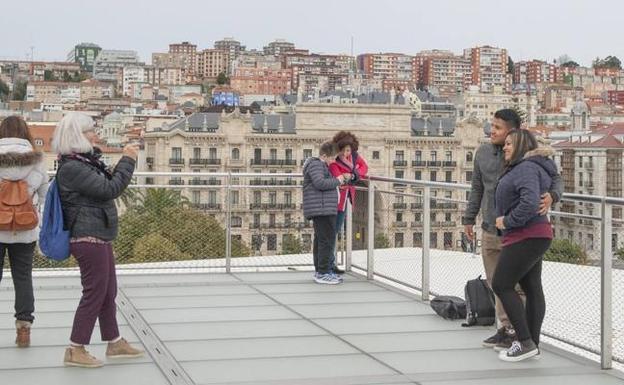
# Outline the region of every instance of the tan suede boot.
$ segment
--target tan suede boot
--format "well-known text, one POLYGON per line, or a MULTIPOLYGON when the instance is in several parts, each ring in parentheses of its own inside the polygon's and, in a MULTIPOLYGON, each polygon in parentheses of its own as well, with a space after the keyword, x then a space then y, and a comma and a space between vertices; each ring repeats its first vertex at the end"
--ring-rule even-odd
POLYGON ((66 349, 64 359, 64 366, 70 366, 86 368, 98 368, 104 366, 103 362, 97 359, 93 356, 86 350, 84 346, 76 347, 73 346, 66 349))
POLYGON ((122 337, 120 340, 114 343, 110 342, 109 343, 107 348, 106 355, 109 358, 136 358, 144 356, 144 351, 137 349, 133 347, 122 337))
POLYGON ((30 337, 31 323, 27 321, 17 320, 16 323, 16 334, 17 334, 15 342, 19 348, 25 348, 30 346, 30 337))

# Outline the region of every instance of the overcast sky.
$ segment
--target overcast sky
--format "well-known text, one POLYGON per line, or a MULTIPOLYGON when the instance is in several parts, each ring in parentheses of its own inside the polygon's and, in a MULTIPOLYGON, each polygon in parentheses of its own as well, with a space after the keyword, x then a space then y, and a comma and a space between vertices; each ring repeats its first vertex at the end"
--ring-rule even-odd
POLYGON ((399 52, 414 54, 425 49, 448 49, 458 53, 468 47, 487 44, 506 48, 514 61, 534 58, 550 60, 566 53, 582 65, 589 65, 596 56, 616 55, 624 59, 624 34, 621 27, 624 23, 624 0, 589 1, 569 0, 358 0, 255 0, 221 1, 203 0, 110 0, 94 2, 81 0, 4 0, 0 12, 0 59, 29 59, 32 45, 35 60, 65 60, 68 53, 77 42, 93 42, 106 49, 130 49, 138 51, 143 60, 150 62, 152 52, 166 52, 171 42, 190 41, 198 45, 198 49, 211 48, 214 41, 227 36, 235 37, 249 48, 259 48, 276 38, 284 38, 295 43, 297 47, 325 53, 349 53, 352 35, 355 54, 367 52, 399 52))

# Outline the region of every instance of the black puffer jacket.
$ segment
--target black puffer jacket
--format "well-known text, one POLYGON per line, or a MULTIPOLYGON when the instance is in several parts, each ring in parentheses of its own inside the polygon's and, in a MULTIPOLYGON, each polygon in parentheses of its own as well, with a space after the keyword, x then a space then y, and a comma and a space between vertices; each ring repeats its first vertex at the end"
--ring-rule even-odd
POLYGON ((135 160, 125 156, 120 159, 111 176, 94 165, 76 159, 66 158, 62 159, 59 165, 59 170, 57 174, 57 179, 63 210, 65 229, 70 229, 72 237, 95 237, 109 242, 116 238, 118 230, 118 215, 114 200, 120 196, 130 183, 135 166, 135 160))

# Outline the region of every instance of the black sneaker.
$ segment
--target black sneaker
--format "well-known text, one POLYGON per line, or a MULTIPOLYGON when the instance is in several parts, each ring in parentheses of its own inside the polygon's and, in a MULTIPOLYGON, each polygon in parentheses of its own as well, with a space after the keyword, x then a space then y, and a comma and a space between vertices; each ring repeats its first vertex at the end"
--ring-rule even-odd
POLYGON ((518 341, 514 341, 509 349, 505 351, 501 351, 499 354, 499 359, 508 362, 517 362, 537 356, 539 354, 539 350, 535 344, 533 340, 530 339, 522 342, 518 341))
POLYGON ((516 341, 516 334, 514 329, 508 328, 510 329, 505 329, 504 334, 500 341, 494 346, 494 350, 498 352, 503 351, 509 349, 512 345, 513 342, 516 341))
POLYGON ((505 328, 503 327, 499 329, 498 329, 496 333, 492 336, 484 340, 482 343, 483 346, 488 348, 492 348, 496 346, 499 342, 501 342, 505 335, 505 328))
POLYGON ((346 272, 345 271, 336 266, 334 266, 333 269, 333 271, 335 274, 342 275, 346 272))

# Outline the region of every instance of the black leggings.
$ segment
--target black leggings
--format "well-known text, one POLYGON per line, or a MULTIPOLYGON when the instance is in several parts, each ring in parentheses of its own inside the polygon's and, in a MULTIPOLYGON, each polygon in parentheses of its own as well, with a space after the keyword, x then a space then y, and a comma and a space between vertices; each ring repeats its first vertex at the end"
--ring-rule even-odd
POLYGON ((543 256, 550 246, 552 239, 536 238, 531 238, 502 248, 492 282, 493 290, 500 299, 509 318, 516 332, 519 341, 525 341, 531 338, 538 346, 540 337, 542 323, 545 315, 545 302, 541 277, 543 256), (526 295, 526 311, 521 300, 514 288, 518 283, 526 295))

